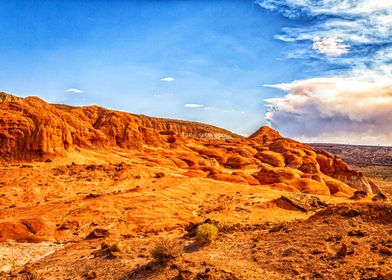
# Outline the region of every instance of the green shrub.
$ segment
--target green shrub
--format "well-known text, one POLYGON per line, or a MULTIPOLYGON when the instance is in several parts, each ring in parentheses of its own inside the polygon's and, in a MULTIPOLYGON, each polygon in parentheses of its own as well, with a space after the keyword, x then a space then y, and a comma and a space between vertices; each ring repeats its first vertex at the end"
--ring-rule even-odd
POLYGON ((206 223, 199 225, 196 230, 196 236, 195 234, 196 241, 200 244, 204 244, 209 243, 215 240, 218 234, 219 229, 218 228, 218 227, 212 224, 206 223))
POLYGON ((183 249, 179 241, 175 239, 167 238, 160 238, 155 244, 152 250, 151 249, 151 254, 154 259, 160 262, 165 262, 178 256, 183 252, 183 249))

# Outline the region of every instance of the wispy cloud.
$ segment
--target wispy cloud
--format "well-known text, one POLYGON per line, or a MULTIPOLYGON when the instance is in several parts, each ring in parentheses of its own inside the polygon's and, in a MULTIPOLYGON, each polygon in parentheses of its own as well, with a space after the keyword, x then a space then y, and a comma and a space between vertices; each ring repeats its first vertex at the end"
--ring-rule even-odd
POLYGON ((172 93, 156 93, 152 95, 155 97, 165 97, 174 96, 174 94, 172 93))
POLYGON ((65 91, 69 93, 79 94, 83 93, 83 90, 76 88, 70 88, 65 91))
POLYGON ((346 44, 343 43, 343 40, 335 38, 321 38, 317 36, 313 39, 313 49, 319 52, 320 53, 332 56, 339 56, 345 54, 349 52, 350 46, 346 44))
MULTIPOLYGON (((287 27, 282 30, 282 33, 276 36, 277 39, 293 43, 300 43, 307 42, 312 45, 314 41, 320 41, 326 43, 331 46, 336 42, 338 46, 342 44, 355 47, 359 45, 369 48, 375 45, 385 44, 391 43, 392 29, 392 1, 386 0, 321 0, 317 1, 311 0, 261 0, 257 3, 262 7, 279 13, 292 19, 303 17, 307 17, 312 19, 312 24, 307 26, 287 27)), ((331 53, 336 56, 336 51, 331 53)), ((318 47, 314 49, 318 52, 318 47)))
POLYGON ((161 79, 161 81, 170 82, 174 81, 175 79, 172 77, 165 77, 161 79))
POLYGON ((296 24, 296 27, 286 27, 274 38, 288 43, 290 48, 288 57, 295 58, 318 60, 324 63, 333 63, 335 69, 341 65, 341 70, 335 70, 334 74, 325 76, 268 86, 280 89, 286 92, 286 96, 265 100, 271 106, 266 116, 273 126, 289 136, 311 141, 343 141, 357 143, 392 144, 392 118, 389 113, 392 109, 392 1, 386 0, 375 1, 370 0, 262 0, 258 2, 261 7, 277 12, 291 19, 307 19, 304 24, 296 24))
POLYGON ((195 109, 204 107, 205 106, 201 104, 189 103, 187 104, 185 104, 184 107, 186 108, 195 109))

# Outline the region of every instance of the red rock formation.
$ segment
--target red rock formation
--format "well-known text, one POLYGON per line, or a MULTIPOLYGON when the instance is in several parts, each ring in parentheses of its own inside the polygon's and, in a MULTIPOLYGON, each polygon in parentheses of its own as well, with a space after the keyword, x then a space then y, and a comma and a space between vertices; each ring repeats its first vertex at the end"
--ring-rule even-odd
POLYGON ((44 228, 44 224, 40 219, 35 218, 28 219, 22 220, 18 223, 12 223, 8 222, 0 223, 0 243, 10 239, 14 240, 18 242, 31 242, 33 243, 38 242, 42 242, 44 239, 36 235, 44 228))
POLYGON ((226 140, 239 137, 231 132, 208 125, 190 122, 153 118, 109 110, 95 106, 81 107, 75 107, 63 105, 51 105, 36 97, 20 98, 7 94, 1 93, 0 98, 0 139, 1 143, 0 150, 0 158, 8 160, 32 160, 63 155, 67 151, 75 147, 100 149, 117 147, 121 148, 141 150, 144 145, 165 147, 169 148, 174 134, 179 136, 226 140))
POLYGON ((373 192, 378 190, 360 173, 352 170, 338 157, 323 151, 316 151, 310 146, 283 137, 277 132, 266 126, 262 127, 248 138, 241 137, 223 129, 203 124, 183 121, 155 118, 110 110, 96 106, 78 107, 49 104, 36 97, 20 98, 0 92, 0 159, 9 161, 20 160, 29 161, 38 160, 65 155, 70 150, 81 148, 110 150, 121 149, 140 151, 140 157, 159 165, 188 170, 179 172, 190 176, 201 176, 223 181, 265 185, 274 188, 318 194, 352 195, 354 189, 373 192))
POLYGON ((241 177, 247 181, 249 183, 247 184, 254 185, 260 185, 259 181, 253 177, 254 176, 248 174, 244 172, 238 171, 234 172, 233 171, 232 175, 240 176, 241 177))
POLYGON ((253 174, 259 182, 263 185, 278 183, 288 183, 295 179, 299 179, 300 175, 294 170, 287 168, 275 167, 264 165, 257 174, 253 174))
POLYGON ((276 167, 285 167, 285 159, 283 155, 279 153, 271 151, 261 151, 255 155, 256 158, 260 160, 264 163, 266 163, 276 167))
POLYGON ((319 163, 321 172, 346 184, 358 190, 369 192, 378 192, 378 188, 373 188, 370 182, 361 173, 354 170, 350 170, 348 166, 341 160, 339 156, 335 156, 325 151, 317 150, 317 162, 319 163))

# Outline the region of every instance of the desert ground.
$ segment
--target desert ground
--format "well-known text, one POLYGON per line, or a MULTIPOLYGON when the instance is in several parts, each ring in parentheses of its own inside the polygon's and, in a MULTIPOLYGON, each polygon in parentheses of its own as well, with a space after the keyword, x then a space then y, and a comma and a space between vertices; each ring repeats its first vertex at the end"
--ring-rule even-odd
POLYGON ((48 163, 2 165, 1 172, 2 224, 8 223, 12 228, 2 226, 2 238, 7 229, 15 241, 4 240, 0 247, 2 259, 2 267, 4 279, 129 279, 337 279, 376 279, 388 273, 392 263, 392 206, 388 203, 374 203, 365 198, 361 202, 326 196, 318 196, 323 204, 310 206, 307 211, 281 201, 281 197, 295 197, 300 195, 240 183, 222 182, 204 178, 190 178, 180 174, 174 168, 164 168, 155 163, 129 155, 109 155, 88 151, 82 151, 48 163), (166 263, 157 263, 151 255, 154 245, 161 237, 177 239, 183 251, 178 257, 166 263), (212 244, 198 247, 188 231, 190 226, 210 220, 219 225, 220 233, 212 244), (86 239, 88 234, 103 228, 107 234, 91 239, 86 239), (124 245, 118 251, 105 250, 103 244, 111 246, 118 244, 124 245), (347 256, 336 257, 344 243, 348 248, 347 256))
POLYGON ((392 279, 392 211, 389 167, 357 167, 348 165, 335 155, 283 137, 265 126, 247 139, 216 128, 169 120, 150 119, 94 107, 81 108, 49 104, 37 99, 22 99, 3 94, 1 123, 0 206, 0 279, 375 279, 392 279), (201 225, 208 225, 218 230, 206 243, 199 240, 201 225), (42 122, 42 111, 48 117, 42 122), (125 124, 137 124, 136 129, 125 124))

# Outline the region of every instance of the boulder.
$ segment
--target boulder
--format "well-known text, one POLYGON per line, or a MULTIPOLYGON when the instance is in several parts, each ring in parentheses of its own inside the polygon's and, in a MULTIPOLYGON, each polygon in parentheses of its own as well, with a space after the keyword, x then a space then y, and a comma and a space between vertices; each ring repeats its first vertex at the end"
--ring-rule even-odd
POLYGON ((226 168, 235 169, 242 169, 253 163, 253 160, 237 155, 233 156, 228 157, 227 162, 226 160, 225 166, 226 168))
POLYGON ((309 179, 300 178, 291 181, 290 184, 292 186, 304 193, 312 194, 317 195, 329 195, 331 194, 328 187, 326 185, 316 181, 309 179))
POLYGON ((354 194, 355 190, 346 184, 342 182, 337 180, 330 177, 324 176, 324 181, 331 193, 333 195, 337 193, 343 193, 347 195, 347 196, 351 196, 354 194))
POLYGON ((307 156, 302 158, 303 162, 303 163, 299 169, 300 170, 305 173, 315 174, 320 172, 320 167, 317 162, 316 159, 309 156, 307 156))
POLYGON ((270 167, 264 164, 258 173, 254 174, 254 177, 259 181, 261 185, 271 184, 285 182, 289 182, 297 178, 299 179, 300 175, 292 169, 288 168, 270 167))
POLYGON ((237 172, 233 172, 232 175, 239 176, 246 180, 249 183, 247 184, 254 185, 260 185, 259 181, 256 179, 251 175, 240 171, 235 171, 237 172))
POLYGON ((283 155, 285 159, 286 165, 286 166, 294 169, 298 169, 303 165, 303 161, 302 157, 298 156, 299 155, 294 154, 291 152, 285 152, 283 155))
POLYGON ((264 163, 266 163, 276 167, 284 167, 285 165, 285 159, 283 155, 279 153, 271 151, 262 151, 258 153, 254 156, 254 157, 258 159, 264 163))

